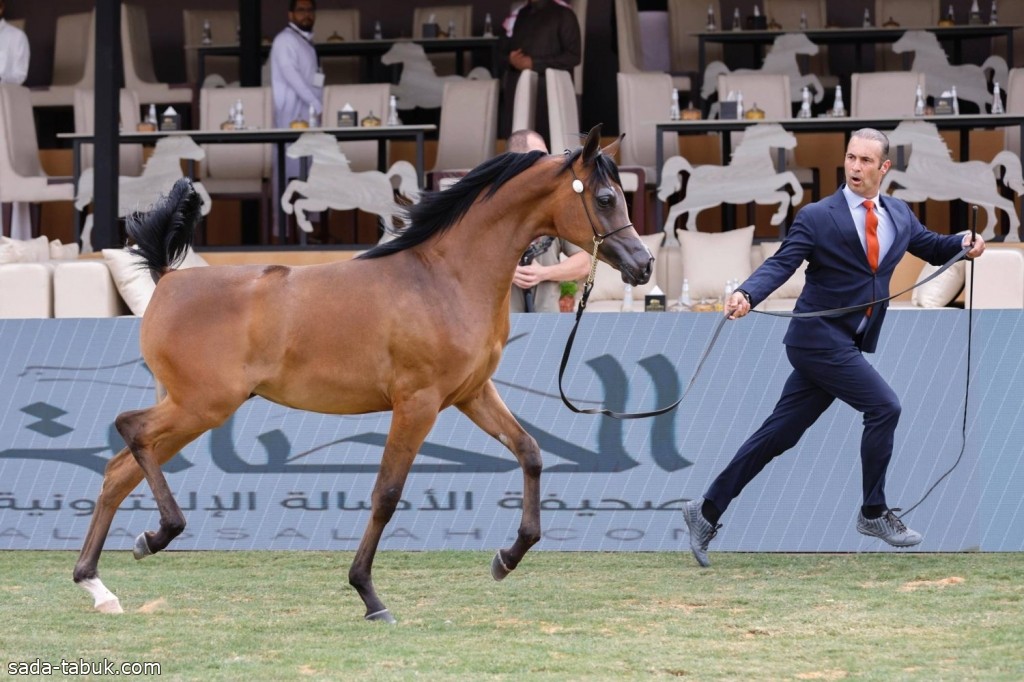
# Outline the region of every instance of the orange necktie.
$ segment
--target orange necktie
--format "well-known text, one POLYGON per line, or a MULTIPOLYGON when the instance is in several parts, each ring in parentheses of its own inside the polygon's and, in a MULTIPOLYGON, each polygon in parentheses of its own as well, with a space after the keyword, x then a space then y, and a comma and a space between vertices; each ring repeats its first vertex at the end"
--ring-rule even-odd
MULTIPOLYGON (((880 248, 877 236, 878 219, 874 209, 873 201, 867 200, 862 203, 866 207, 865 226, 867 258, 869 264, 873 271, 877 271, 878 267, 879 255, 880 248)), ((870 317, 872 311, 870 307, 866 310, 866 315, 870 317)))

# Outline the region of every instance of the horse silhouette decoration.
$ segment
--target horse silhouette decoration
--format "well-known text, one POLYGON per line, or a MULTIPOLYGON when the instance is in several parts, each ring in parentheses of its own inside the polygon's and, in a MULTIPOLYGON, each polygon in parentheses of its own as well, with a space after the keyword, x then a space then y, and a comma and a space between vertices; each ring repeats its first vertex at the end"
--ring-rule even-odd
POLYGON ((973 64, 951 65, 934 32, 920 30, 911 30, 905 32, 891 47, 895 53, 915 52, 910 71, 925 73, 925 95, 937 98, 956 87, 958 98, 975 103, 983 114, 987 111, 985 106, 992 104, 992 96, 988 89, 988 72, 992 72, 992 81, 1007 84, 1008 68, 1004 59, 996 54, 988 57, 981 66, 973 64))
POLYGON ((99 580, 98 562, 115 514, 125 498, 145 479, 159 508, 159 528, 138 535, 132 555, 139 560, 161 551, 184 530, 186 521, 161 468, 200 435, 225 423, 241 405, 257 396, 291 408, 338 415, 391 411, 392 418, 372 494, 368 522, 347 577, 363 602, 367 620, 395 622, 373 585, 372 564, 385 529, 398 507, 411 466, 441 411, 453 406, 513 455, 521 470, 522 500, 519 526, 508 546, 497 551, 489 570, 496 581, 511 573, 542 535, 540 483, 543 467, 539 445, 509 411, 492 379, 509 336, 509 291, 520 256, 537 236, 553 235, 594 252, 633 286, 649 281, 654 258, 631 224, 613 157, 619 143, 600 149, 600 126, 593 127, 583 146, 566 155, 505 153, 484 162, 446 191, 427 194, 410 209, 410 225, 395 239, 350 260, 309 266, 243 265, 174 270, 192 240, 199 200, 187 180, 180 180, 156 210, 127 228, 157 286, 138 333, 143 357, 164 393, 155 406, 120 413, 114 424, 127 446, 110 459, 73 577, 92 597, 99 612, 122 613, 119 599, 99 580))
POLYGON ((475 80, 490 79, 492 74, 484 67, 474 67, 466 77, 455 75, 441 77, 437 75, 434 65, 430 61, 421 45, 407 41, 399 41, 381 56, 381 62, 386 65, 403 64, 399 83, 391 85, 391 93, 397 97, 399 109, 428 108, 441 108, 444 83, 451 80, 459 81, 467 78, 475 80))
POLYGON ((1013 201, 1000 196, 997 184, 996 168, 1004 168, 1004 183, 1019 195, 1024 191, 1021 162, 1017 155, 1009 151, 1000 151, 989 164, 982 161, 955 162, 948 147, 933 123, 925 121, 903 121, 888 135, 891 145, 909 145, 912 151, 906 171, 890 169, 883 179, 879 191, 888 193, 894 183, 899 187, 890 193, 895 197, 910 202, 960 199, 986 209, 987 221, 981 237, 992 240, 997 219, 996 208, 1004 211, 1009 218, 1010 230, 1005 241, 1019 241, 1020 222, 1013 201))
POLYGON ((761 69, 739 69, 732 71, 721 61, 712 61, 705 69, 701 96, 706 100, 717 91, 718 76, 731 73, 744 74, 768 73, 788 75, 790 79, 790 97, 793 102, 800 102, 802 98, 802 89, 807 85, 813 92, 813 102, 820 103, 824 96, 824 87, 815 74, 801 74, 797 59, 798 55, 817 55, 820 48, 802 33, 787 33, 776 37, 770 50, 765 56, 761 69))
POLYGON ((675 223, 683 214, 687 215, 686 229, 695 230, 697 214, 701 211, 725 203, 740 204, 754 202, 764 205, 780 204, 771 221, 771 225, 780 225, 785 218, 790 205, 795 206, 802 202, 803 190, 797 177, 790 171, 777 172, 773 160, 776 148, 795 149, 797 142, 795 136, 778 124, 764 123, 748 128, 732 156, 731 163, 725 166, 711 165, 692 166, 682 156, 673 156, 664 163, 658 193, 659 200, 666 201, 682 188, 681 173, 689 173, 685 197, 670 208, 664 226, 665 232, 671 237, 674 233, 675 223), (792 194, 783 188, 792 189, 792 194))
MULTIPOLYGON (((158 140, 153 153, 145 163, 141 176, 120 176, 118 184, 118 217, 122 218, 134 213, 149 210, 169 192, 177 180, 183 177, 180 160, 200 161, 205 157, 205 152, 187 135, 171 135, 158 140)), ((79 179, 74 205, 81 212, 93 201, 93 168, 84 170, 79 179)), ((85 219, 82 235, 83 251, 92 251, 91 236, 94 215, 90 214, 85 219)), ((194 182, 193 187, 202 199, 201 212, 204 216, 209 213, 211 206, 211 197, 200 182, 194 182)))
POLYGON ((282 210, 289 214, 295 213, 298 225, 306 232, 312 232, 312 225, 307 216, 307 212, 320 212, 328 209, 341 210, 357 209, 379 215, 387 231, 395 227, 395 219, 404 217, 406 208, 395 201, 396 190, 412 204, 419 200, 418 176, 414 167, 406 161, 396 161, 386 172, 374 171, 353 172, 338 142, 331 134, 311 132, 302 134, 287 150, 287 155, 292 158, 313 157, 306 180, 295 179, 289 182, 281 199, 282 210))

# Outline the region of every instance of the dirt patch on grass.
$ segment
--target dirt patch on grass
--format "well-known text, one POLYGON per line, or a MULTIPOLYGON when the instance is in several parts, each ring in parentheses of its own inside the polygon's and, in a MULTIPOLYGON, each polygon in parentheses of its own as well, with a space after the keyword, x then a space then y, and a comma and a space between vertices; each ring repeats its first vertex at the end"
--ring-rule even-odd
POLYGON ((849 674, 845 671, 841 670, 826 670, 822 671, 813 671, 794 675, 797 679, 812 680, 838 680, 846 678, 849 674))
POLYGON ((162 597, 149 601, 145 603, 137 609, 137 612, 142 613, 153 613, 160 610, 165 610, 168 606, 166 599, 162 597))
POLYGON ((933 580, 922 580, 910 581, 901 586, 900 591, 912 591, 923 588, 944 588, 965 583, 965 578, 957 576, 933 580))

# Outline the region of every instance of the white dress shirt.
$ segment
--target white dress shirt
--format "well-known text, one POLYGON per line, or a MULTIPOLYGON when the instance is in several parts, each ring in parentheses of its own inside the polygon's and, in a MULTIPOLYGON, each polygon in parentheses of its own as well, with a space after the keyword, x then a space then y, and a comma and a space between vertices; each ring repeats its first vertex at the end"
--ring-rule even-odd
POLYGON ((322 109, 322 87, 317 85, 318 63, 311 33, 306 33, 291 23, 274 38, 271 51, 271 79, 274 107, 274 127, 287 128, 293 120, 308 120, 310 107, 320 116, 322 109))
POLYGON ((0 18, 0 82, 22 85, 27 77, 30 55, 29 43, 26 34, 18 28, 9 24, 6 20, 0 18))

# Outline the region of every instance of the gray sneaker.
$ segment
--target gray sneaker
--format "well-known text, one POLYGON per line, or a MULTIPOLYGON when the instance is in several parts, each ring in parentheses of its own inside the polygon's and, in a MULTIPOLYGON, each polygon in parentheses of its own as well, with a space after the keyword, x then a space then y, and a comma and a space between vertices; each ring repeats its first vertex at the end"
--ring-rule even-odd
POLYGON ((683 516, 689 532, 691 552, 700 566, 706 567, 710 565, 707 553, 709 543, 716 535, 722 524, 713 525, 702 515, 703 498, 698 498, 683 504, 683 516))
POLYGON ((922 541, 922 535, 906 526, 895 513, 901 510, 897 508, 888 510, 880 517, 875 519, 867 519, 862 512, 858 512, 857 529, 859 533, 880 538, 889 544, 898 547, 908 547, 916 545, 922 541))

